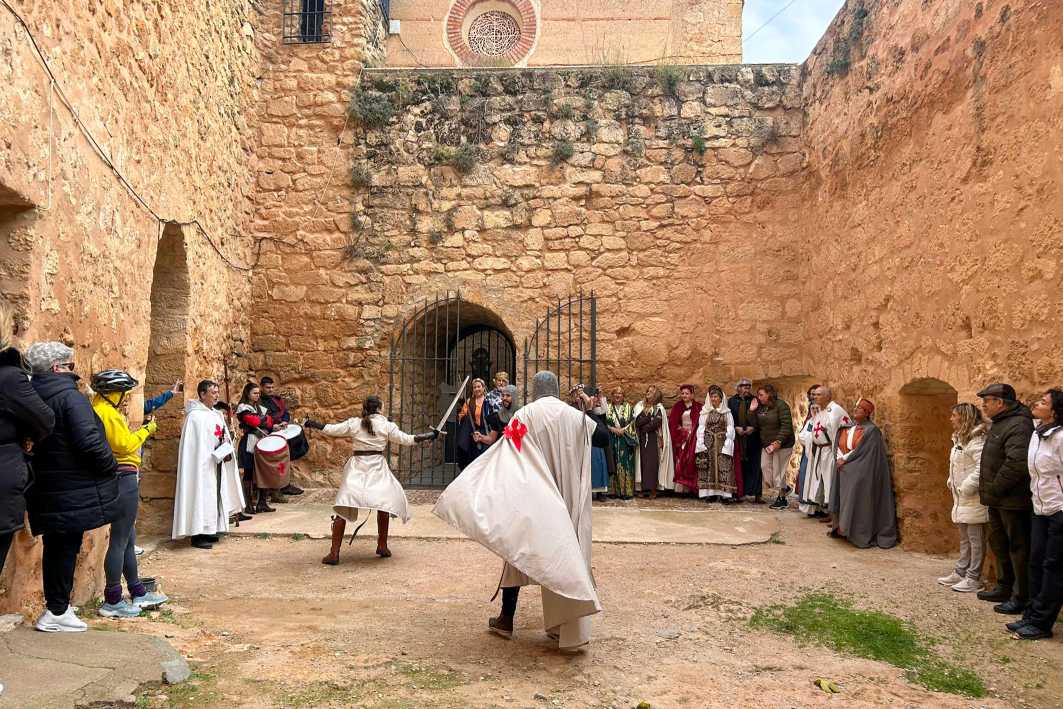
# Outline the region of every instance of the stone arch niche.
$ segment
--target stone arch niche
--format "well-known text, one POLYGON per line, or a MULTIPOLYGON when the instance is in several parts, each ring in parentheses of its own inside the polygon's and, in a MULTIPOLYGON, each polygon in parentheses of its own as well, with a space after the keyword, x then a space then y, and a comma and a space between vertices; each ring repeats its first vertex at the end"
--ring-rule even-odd
POLYGON ((951 496, 946 486, 951 445, 951 425, 949 420, 951 409, 958 402, 958 392, 953 386, 934 377, 914 378, 900 388, 895 406, 891 406, 887 431, 893 466, 893 483, 896 496, 899 531, 904 549, 932 553, 952 552, 956 544, 951 517, 951 496))
POLYGON ((0 183, 0 296, 15 307, 21 322, 21 317, 26 315, 31 276, 31 257, 33 242, 29 235, 29 228, 36 215, 33 203, 14 190, 0 183))
MULTIPOLYGON (((389 358, 389 377, 388 396, 384 403, 388 416, 407 432, 423 431, 437 424, 466 376, 485 378, 490 389, 490 377, 499 370, 507 371, 513 383, 517 375, 517 352, 513 335, 500 316, 485 306, 463 299, 460 294, 449 293, 425 301, 410 314, 392 340, 389 358)), ((392 469, 407 486, 435 488, 447 485, 458 473, 455 461, 454 435, 449 435, 430 446, 393 450, 392 469)), ((456 430, 456 409, 445 424, 449 434, 456 430)))
MULTIPOLYGON (((150 336, 144 390, 145 400, 170 389, 176 380, 185 378, 188 349, 187 325, 190 302, 190 283, 183 229, 175 225, 168 225, 164 230, 158 246, 152 278, 150 336)), ((146 509, 140 516, 146 527, 161 529, 169 526, 175 487, 179 440, 183 416, 184 395, 177 395, 166 406, 154 412, 160 429, 145 445, 141 489, 142 502, 146 509)))

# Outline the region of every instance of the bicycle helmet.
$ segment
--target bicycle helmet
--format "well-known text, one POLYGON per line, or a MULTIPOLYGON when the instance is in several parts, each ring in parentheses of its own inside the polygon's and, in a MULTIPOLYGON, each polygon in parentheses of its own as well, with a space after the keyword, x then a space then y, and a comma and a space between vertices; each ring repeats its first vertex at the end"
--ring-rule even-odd
POLYGON ((113 369, 109 369, 93 374, 90 383, 92 390, 100 394, 117 393, 123 393, 131 390, 138 386, 138 381, 127 372, 123 370, 113 369))

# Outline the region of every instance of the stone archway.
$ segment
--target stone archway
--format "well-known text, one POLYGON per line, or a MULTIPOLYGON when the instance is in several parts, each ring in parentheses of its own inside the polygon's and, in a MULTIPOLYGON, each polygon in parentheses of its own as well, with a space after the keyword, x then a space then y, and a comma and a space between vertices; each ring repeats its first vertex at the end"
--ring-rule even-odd
POLYGON ((935 553, 949 552, 956 546, 951 519, 951 497, 946 485, 951 445, 951 426, 949 420, 951 409, 958 401, 958 392, 953 386, 937 378, 923 377, 910 380, 900 388, 896 406, 890 407, 892 412, 888 426, 889 441, 892 456, 894 489, 896 494, 899 529, 903 546, 908 550, 935 553))
MULTIPOLYGON (((172 387, 176 379, 185 379, 188 348, 187 322, 190 302, 190 284, 183 230, 177 225, 167 225, 159 242, 152 278, 150 336, 144 390, 145 399, 153 397, 172 387)), ((156 412, 159 431, 145 445, 141 490, 142 504, 146 508, 141 517, 146 526, 163 528, 169 525, 175 487, 179 439, 183 416, 183 396, 175 396, 171 402, 156 412)))

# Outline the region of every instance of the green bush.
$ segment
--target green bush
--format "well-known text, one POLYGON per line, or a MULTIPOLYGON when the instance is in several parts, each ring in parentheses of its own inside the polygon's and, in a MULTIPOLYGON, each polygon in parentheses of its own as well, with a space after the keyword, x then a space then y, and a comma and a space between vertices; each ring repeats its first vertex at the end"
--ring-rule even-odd
POLYGON ((386 126, 394 114, 394 108, 389 98, 381 93, 374 91, 366 91, 359 89, 352 94, 349 110, 352 117, 365 127, 378 129, 386 126))
POLYGON ((475 168, 479 161, 479 150, 474 146, 467 143, 457 149, 451 161, 451 165, 461 174, 468 174, 475 168))
POLYGON ((352 166, 351 175, 351 183, 356 188, 366 187, 371 184, 372 177, 367 165, 363 163, 357 163, 352 166))
POLYGON ((571 159, 575 153, 575 149, 571 142, 562 140, 555 143, 552 153, 552 162, 556 165, 571 159))
POLYGON ((677 97, 679 84, 684 79, 684 72, 678 67, 671 65, 662 65, 657 65, 656 72, 658 81, 664 93, 670 96, 677 97))

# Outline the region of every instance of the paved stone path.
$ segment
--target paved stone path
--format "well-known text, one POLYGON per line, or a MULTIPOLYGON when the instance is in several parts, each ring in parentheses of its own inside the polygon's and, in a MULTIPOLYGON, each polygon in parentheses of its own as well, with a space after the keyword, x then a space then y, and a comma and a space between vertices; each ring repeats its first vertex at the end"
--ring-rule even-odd
MULTIPOLYGON (((593 511, 593 538, 596 543, 681 544, 704 544, 737 545, 767 542, 779 528, 775 515, 738 509, 670 510, 606 507, 595 507, 593 511)), ((331 505, 319 503, 293 503, 276 506, 278 512, 256 515, 254 519, 230 530, 234 536, 253 536, 257 534, 285 535, 302 534, 315 539, 329 537, 331 505)), ((465 535, 431 514, 431 505, 411 505, 412 520, 406 526, 394 520, 389 533, 395 537, 430 539, 460 539, 465 535)), ((360 534, 375 535, 374 522, 369 522, 360 534)))

